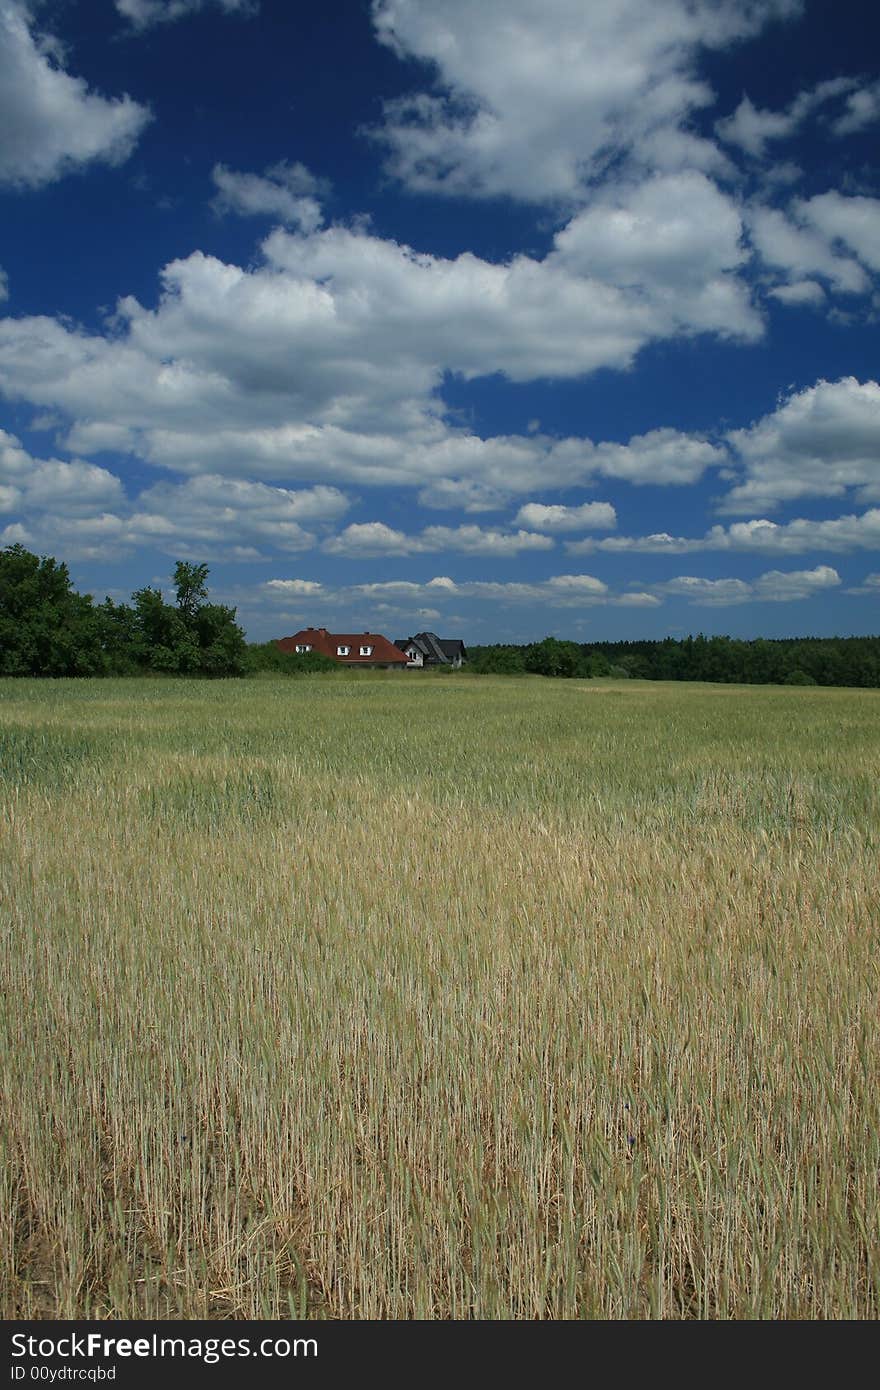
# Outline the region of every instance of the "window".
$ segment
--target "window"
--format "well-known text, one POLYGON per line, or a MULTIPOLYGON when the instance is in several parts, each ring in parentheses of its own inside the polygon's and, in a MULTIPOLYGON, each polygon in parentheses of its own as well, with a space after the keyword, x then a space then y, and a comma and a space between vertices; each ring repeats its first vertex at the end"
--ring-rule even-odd
POLYGON ((359 649, 359 653, 361 657, 368 657, 372 655, 373 651, 373 647, 361 645, 359 649))
POLYGON ((350 654, 350 646, 346 645, 338 645, 336 651, 338 656, 346 656, 350 654))
POLYGON ((309 644, 296 644, 295 650, 297 654, 301 654, 306 653, 312 650, 312 646, 309 644))

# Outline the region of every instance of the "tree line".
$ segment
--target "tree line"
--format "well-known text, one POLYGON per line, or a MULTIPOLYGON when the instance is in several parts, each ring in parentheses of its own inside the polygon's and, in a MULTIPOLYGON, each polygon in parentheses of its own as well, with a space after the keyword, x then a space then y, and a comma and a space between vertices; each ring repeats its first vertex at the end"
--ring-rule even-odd
POLYGON ((655 680, 720 682, 727 683, 880 687, 880 637, 754 639, 749 640, 699 635, 682 639, 606 642, 583 644, 547 637, 537 644, 469 646, 469 669, 477 674, 530 673, 547 676, 588 678, 610 676, 655 680))
POLYGON ((117 603, 108 597, 102 604, 73 589, 67 566, 48 556, 39 557, 17 544, 0 551, 0 674, 18 676, 81 676, 156 673, 211 676, 240 675, 247 669, 245 634, 235 621, 235 609, 208 602, 208 566, 179 561, 174 570, 175 603, 168 603, 160 590, 147 586, 132 593, 130 603, 117 603))
MULTIPOLYGON (((132 593, 130 603, 97 602, 73 589, 67 567, 50 556, 39 557, 17 544, 0 551, 0 676, 72 676, 162 674, 215 677, 258 673, 299 674, 340 669, 335 661, 314 652, 300 655, 281 652, 274 642, 248 645, 234 608, 208 602, 208 565, 179 561, 173 572, 175 602, 168 602, 161 591, 148 585, 132 593)), ((747 640, 699 635, 676 639, 579 644, 550 636, 535 644, 469 646, 468 670, 476 674, 538 674, 550 677, 626 677, 642 679, 767 684, 880 687, 880 637, 763 639, 747 640)))

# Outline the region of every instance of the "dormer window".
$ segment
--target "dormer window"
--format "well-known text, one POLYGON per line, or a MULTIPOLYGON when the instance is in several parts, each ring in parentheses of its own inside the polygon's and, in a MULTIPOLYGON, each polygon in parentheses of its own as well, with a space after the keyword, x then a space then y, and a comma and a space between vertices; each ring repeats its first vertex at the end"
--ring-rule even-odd
POLYGON ((337 656, 349 656, 351 649, 349 645, 338 645, 336 651, 337 656))
POLYGON ((359 655, 362 657, 370 657, 373 652, 373 647, 369 645, 361 645, 359 649, 359 655))
POLYGON ((297 654, 303 654, 311 651, 313 647, 309 644, 296 644, 295 650, 297 654))

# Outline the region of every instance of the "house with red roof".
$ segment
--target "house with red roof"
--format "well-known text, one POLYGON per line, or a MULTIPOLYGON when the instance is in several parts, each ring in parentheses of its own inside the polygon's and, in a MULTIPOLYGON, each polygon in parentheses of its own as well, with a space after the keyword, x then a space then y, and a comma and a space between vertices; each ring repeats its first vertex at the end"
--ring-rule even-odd
POLYGON ((337 661, 341 664, 367 668, 392 669, 405 669, 409 658, 383 635, 366 632, 351 634, 330 633, 324 628, 308 628, 288 637, 276 640, 276 644, 282 652, 302 654, 313 651, 337 661))

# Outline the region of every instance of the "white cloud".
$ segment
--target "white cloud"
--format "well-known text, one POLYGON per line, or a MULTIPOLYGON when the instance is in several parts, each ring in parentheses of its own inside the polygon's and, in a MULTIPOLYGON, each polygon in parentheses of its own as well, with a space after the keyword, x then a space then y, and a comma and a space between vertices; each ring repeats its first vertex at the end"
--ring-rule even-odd
POLYGON ((819 566, 812 570, 791 572, 771 571, 762 574, 753 584, 737 578, 710 579, 692 576, 680 576, 655 586, 656 591, 670 596, 686 598, 692 605, 712 607, 731 606, 754 601, 784 602, 805 599, 825 589, 839 585, 841 581, 837 571, 827 566, 819 566))
POLYGON ((804 221, 809 223, 830 242, 838 241, 850 249, 862 263, 876 272, 880 272, 880 199, 861 196, 845 196, 833 190, 796 204, 797 215, 804 221))
POLYGON ((467 513, 476 513, 499 510, 506 505, 506 496, 501 490, 470 478, 440 478, 418 493, 418 502, 423 507, 436 510, 461 510, 467 513))
POLYGON ((716 131, 725 142, 736 146, 756 159, 764 158, 768 143, 792 137, 805 120, 825 103, 852 91, 858 84, 859 78, 841 77, 824 81, 798 94, 788 107, 781 111, 762 110, 755 107, 748 96, 744 96, 734 114, 716 123, 716 131))
POLYGON ((410 536, 381 522, 353 523, 338 535, 330 538, 324 542, 324 550, 331 554, 353 558, 373 556, 401 556, 421 552, 424 547, 417 537, 410 536))
POLYGON ((840 576, 834 568, 824 565, 820 565, 811 570, 784 572, 775 570, 764 573, 754 584, 755 598, 766 601, 783 602, 805 599, 825 589, 839 586, 841 582, 840 576))
POLYGON ((555 258, 565 270, 596 277, 629 293, 637 293, 675 323, 748 339, 761 336, 762 322, 750 303, 748 288, 735 275, 748 256, 742 244, 743 226, 735 204, 703 172, 689 171, 660 174, 627 187, 618 186, 595 200, 557 235, 555 258))
POLYGON ((324 542, 323 548, 327 553, 354 558, 375 555, 395 556, 446 551, 477 555, 514 556, 522 552, 552 549, 554 544, 551 538, 520 530, 514 533, 485 530, 473 524, 453 528, 438 526, 427 527, 418 535, 408 535, 378 521, 352 524, 339 534, 324 542))
POLYGON ((56 459, 36 459, 26 452, 16 437, 0 428, 0 512, 42 512, 48 510, 65 517, 86 512, 97 506, 115 505, 124 501, 124 491, 118 477, 91 463, 79 461, 67 462, 56 459))
MULTIPOLYGON (((104 335, 90 335, 52 318, 0 319, 0 391, 72 418, 68 441, 79 449, 122 448, 149 462, 181 472, 256 476, 268 481, 318 481, 417 487, 434 507, 461 499, 473 511, 545 488, 580 486, 599 476, 662 484, 692 482, 725 455, 705 440, 669 429, 656 429, 623 444, 529 434, 482 439, 446 422, 440 393, 445 372, 471 379, 498 372, 515 381, 581 376, 602 365, 627 366, 643 342, 705 327, 708 300, 698 294, 684 312, 687 296, 610 286, 567 267, 570 252, 494 265, 467 254, 446 261, 366 234, 335 227, 307 236, 274 231, 265 243, 266 264, 249 271, 197 252, 164 268, 160 301, 153 310, 125 297, 104 335)), ((725 332, 736 315, 721 292, 716 301, 718 332, 725 332)))
POLYGON ((749 601, 752 596, 752 587, 743 580, 732 578, 711 579, 693 576, 679 576, 656 586, 658 592, 675 597, 686 597, 691 604, 702 606, 729 606, 749 601))
POLYGON ((463 525, 456 528, 433 526, 426 528, 422 533, 422 540, 427 550, 446 550, 475 555, 515 556, 525 551, 544 551, 555 547, 552 538, 520 529, 513 533, 503 533, 492 530, 485 530, 475 525, 463 525))
POLYGON ((297 579, 275 579, 267 581, 266 588, 286 597, 317 597, 324 592, 324 587, 320 582, 297 579))
POLYGON ((373 597, 394 597, 400 599, 422 596, 425 585, 414 581, 398 580, 394 581, 373 582, 358 584, 351 587, 353 591, 373 597))
POLYGON ((709 467, 727 464, 725 452, 698 435, 688 435, 669 428, 660 428, 632 438, 626 446, 605 441, 595 448, 596 472, 605 477, 622 479, 637 485, 688 485, 698 481, 709 467))
POLYGON ((403 602, 433 604, 439 601, 485 600, 516 605, 532 603, 561 608, 577 608, 598 606, 657 607, 663 600, 656 594, 641 592, 617 593, 593 575, 582 574, 553 576, 532 582, 471 580, 455 581, 446 576, 438 576, 426 582, 403 580, 364 583, 330 589, 315 582, 298 579, 272 579, 263 584, 261 592, 275 603, 294 597, 314 598, 318 602, 350 602, 357 597, 375 605, 390 600, 398 612, 403 602))
POLYGON ((880 573, 876 572, 867 575, 861 585, 847 589, 845 592, 849 594, 867 596, 880 597, 880 573))
POLYGON ((262 175, 231 170, 222 164, 216 164, 212 171, 212 179, 218 192, 213 204, 218 212, 234 212, 244 216, 265 215, 309 233, 319 229, 323 219, 318 197, 319 189, 318 181, 302 163, 289 164, 283 161, 266 169, 262 175))
POLYGON ((128 453, 133 451, 136 443, 136 437, 133 431, 125 425, 104 421, 83 421, 77 423, 69 430, 64 438, 64 447, 72 452, 86 455, 106 452, 128 453))
MULTIPOLYGON (((836 253, 826 236, 801 221, 795 220, 779 209, 756 205, 750 212, 748 218, 751 239, 756 251, 766 264, 785 272, 792 284, 818 274, 827 279, 834 290, 841 293, 858 294, 866 292, 871 284, 868 277, 856 260, 836 253)), ((794 219, 799 215, 796 206, 793 210, 794 219)))
POLYGON ((205 557, 250 560, 262 558, 262 549, 293 552, 314 548, 319 537, 306 527, 316 525, 323 533, 348 510, 349 500, 335 488, 324 485, 295 491, 246 480, 204 475, 179 483, 159 482, 128 501, 118 477, 90 463, 31 460, 13 437, 0 432, 0 511, 18 513, 40 536, 72 554, 100 553, 100 545, 111 546, 115 554, 146 544, 174 554, 195 546, 205 557))
POLYGON ((880 385, 874 381, 860 382, 851 376, 835 382, 821 381, 781 400, 776 410, 748 428, 730 432, 727 437, 744 470, 745 480, 733 489, 718 507, 724 513, 772 510, 784 502, 804 497, 836 497, 854 487, 858 501, 869 502, 880 500, 880 385))
POLYGON ((736 146, 756 158, 762 157, 769 141, 787 137, 793 133, 797 123, 789 112, 773 112, 757 109, 746 94, 733 114, 716 123, 716 129, 723 140, 736 146))
POLYGON ((646 608, 659 606, 662 601, 658 596, 645 592, 635 591, 616 596, 612 601, 616 606, 646 608))
POLYGON ((667 167, 722 165, 720 153, 690 130, 689 117, 712 101, 711 89, 695 73, 700 47, 722 47, 757 32, 770 19, 798 14, 800 0, 763 0, 718 4, 713 0, 546 0, 539 8, 530 0, 449 0, 373 0, 377 36, 403 58, 421 60, 433 69, 434 88, 387 103, 381 137, 389 150, 389 170, 413 189, 472 197, 509 195, 532 202, 579 199, 594 179, 624 159, 667 167))
POLYGON ((782 525, 764 518, 732 523, 729 527, 715 525, 701 537, 684 537, 663 533, 655 533, 640 537, 615 536, 600 540, 590 539, 565 544, 569 554, 585 554, 594 552, 664 554, 673 555, 709 551, 733 551, 763 553, 802 553, 816 550, 846 553, 864 549, 880 549, 880 508, 873 508, 860 515, 853 514, 824 520, 796 519, 782 525))
POLYGON ((33 32, 30 11, 18 0, 0 0, 0 183, 22 188, 37 188, 96 161, 117 165, 127 158, 151 116, 148 110, 128 96, 107 98, 89 90, 87 82, 64 71, 56 40, 33 32))
POLYGON ((115 0, 117 12, 137 29, 142 30, 160 23, 172 22, 198 12, 211 4, 219 5, 225 12, 247 16, 256 13, 258 8, 258 0, 115 0))
POLYGON ((880 119, 880 80, 853 93, 848 97, 845 112, 832 125, 833 134, 843 136, 856 133, 880 119))
POLYGON ((552 591, 570 595, 604 596, 608 591, 607 585, 593 576, 580 574, 578 575, 562 575, 553 577, 546 581, 548 588, 552 591))
POLYGON ((140 494, 128 522, 130 535, 159 541, 164 547, 189 541, 227 545, 243 542, 296 552, 316 545, 316 536, 302 525, 335 521, 349 508, 348 500, 335 488, 321 485, 297 492, 252 481, 206 475, 187 480, 183 484, 159 483, 140 494))
POLYGON ((568 531, 613 529, 617 523, 616 511, 610 503, 592 502, 573 507, 532 502, 522 506, 514 519, 514 523, 534 530, 555 531, 568 531))
POLYGON ((826 301, 825 291, 816 281, 806 280, 793 282, 792 284, 779 286, 769 291, 770 296, 787 305, 805 305, 815 307, 821 307, 826 301))

